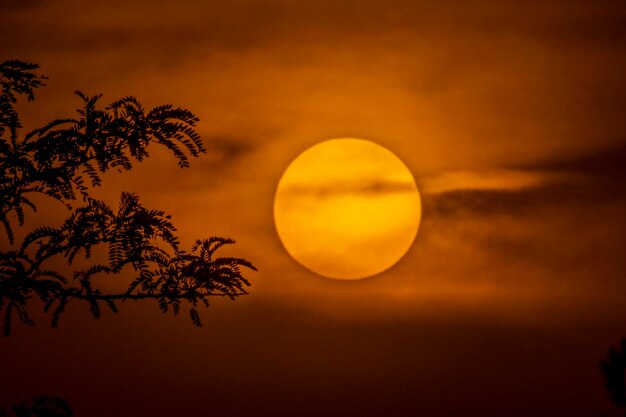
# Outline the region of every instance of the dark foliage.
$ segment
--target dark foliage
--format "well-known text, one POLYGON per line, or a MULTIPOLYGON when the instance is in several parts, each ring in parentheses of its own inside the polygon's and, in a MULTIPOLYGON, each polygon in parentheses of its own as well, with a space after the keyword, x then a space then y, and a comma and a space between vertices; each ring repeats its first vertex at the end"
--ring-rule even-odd
POLYGON ((9 414, 4 410, 0 408, 0 417, 7 417, 11 416, 20 417, 72 417, 73 413, 67 402, 62 399, 54 397, 44 397, 35 398, 32 402, 23 402, 11 407, 13 414, 9 414))
POLYGON ((610 348, 606 358, 601 362, 600 369, 604 379, 605 386, 613 402, 617 407, 622 408, 626 411, 626 339, 622 339, 618 345, 610 348))
POLYGON ((45 226, 32 231, 12 250, 0 253, 0 310, 4 316, 4 333, 8 335, 15 316, 26 324, 34 324, 27 311, 30 299, 37 297, 44 303, 46 312, 51 312, 54 327, 69 301, 80 300, 88 303, 94 317, 100 317, 102 304, 117 312, 116 301, 155 299, 162 311, 178 313, 183 302, 189 304, 192 322, 200 327, 198 304, 208 305, 209 296, 225 296, 232 299, 246 293, 245 288, 249 283, 241 273, 241 267, 256 269, 246 259, 215 257, 215 251, 233 240, 215 237, 196 241, 190 253, 180 249, 175 227, 164 212, 143 207, 135 195, 123 192, 117 211, 90 196, 90 190, 101 185, 101 174, 111 169, 126 171, 148 156, 148 145, 159 144, 170 150, 181 168, 189 166, 189 156, 196 157, 205 152, 202 142, 194 127, 199 119, 187 109, 165 105, 146 111, 136 98, 126 97, 103 108, 98 107, 99 96, 89 96, 76 92, 82 103, 75 118, 56 120, 19 138, 20 119, 14 105, 21 94, 33 101, 35 89, 44 85, 45 77, 36 75, 37 65, 18 61, 8 61, 0 65, 0 111, 0 220, 9 243, 14 246, 14 226, 23 226, 26 208, 37 210, 31 196, 39 193, 64 204, 71 214, 60 227, 45 226), (126 272, 134 274, 134 278, 126 291, 118 294, 106 294, 94 286, 93 278, 98 275, 118 275, 126 272), (108 259, 73 271, 70 276, 48 267, 51 259, 62 257, 70 267, 78 257, 89 260, 94 248, 103 247, 108 259))

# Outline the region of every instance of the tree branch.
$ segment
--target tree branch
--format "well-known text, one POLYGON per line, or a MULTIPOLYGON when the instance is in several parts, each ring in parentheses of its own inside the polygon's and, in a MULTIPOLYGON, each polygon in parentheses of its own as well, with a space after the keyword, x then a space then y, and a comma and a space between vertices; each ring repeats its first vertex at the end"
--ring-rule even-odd
POLYGON ((126 171, 148 156, 148 146, 154 143, 168 148, 182 168, 189 166, 189 159, 207 151, 194 127, 199 120, 190 110, 170 105, 160 105, 147 112, 135 97, 124 97, 101 109, 98 104, 101 95, 91 96, 75 91, 82 103, 75 118, 57 119, 19 139, 16 128, 21 127, 15 105, 20 94, 34 100, 34 90, 42 86, 45 78, 36 74, 37 65, 16 61, 0 63, 0 222, 11 244, 14 237, 11 221, 17 217, 18 226, 24 226, 24 206, 38 210, 29 197, 31 193, 43 194, 64 204, 71 213, 60 227, 42 226, 28 233, 16 251, 0 252, 0 313, 4 312, 4 333, 8 334, 15 316, 25 324, 34 324, 26 310, 33 296, 45 303, 44 311, 52 311, 54 327, 70 299, 88 302, 94 318, 100 317, 100 303, 104 302, 115 312, 115 301, 155 299, 164 313, 171 309, 177 315, 183 302, 189 303, 191 321, 199 327, 200 319, 196 307, 199 302, 208 306, 208 297, 214 296, 234 298, 246 294, 245 288, 251 284, 241 273, 241 267, 257 270, 250 262, 242 258, 213 256, 218 248, 235 242, 226 238, 214 237, 196 241, 190 253, 180 250, 176 229, 165 212, 142 207, 136 194, 122 193, 117 212, 89 195, 92 188, 102 185, 101 174, 111 169, 126 171), (103 294, 91 280, 98 274, 118 275, 131 268, 137 276, 123 294, 103 294), (90 258, 95 247, 105 247, 107 260, 72 272, 73 281, 58 271, 46 267, 53 259, 62 257, 70 267, 77 257, 90 258), (86 205, 75 207, 78 196, 86 205))

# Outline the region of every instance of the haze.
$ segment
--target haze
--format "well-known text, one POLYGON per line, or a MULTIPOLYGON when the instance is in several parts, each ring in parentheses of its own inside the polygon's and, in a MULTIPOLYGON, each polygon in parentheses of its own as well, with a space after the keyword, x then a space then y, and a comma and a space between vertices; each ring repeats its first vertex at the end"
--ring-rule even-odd
MULTIPOLYGON (((137 192, 146 206, 169 211, 188 248, 196 238, 220 235, 238 240, 229 253, 249 259, 260 269, 252 278, 251 294, 234 302, 217 301, 203 313, 205 328, 193 328, 186 317, 163 316, 154 305, 125 303, 119 315, 92 320, 85 307, 73 306, 54 330, 42 316, 36 328, 17 327, 12 337, 0 341, 0 405, 44 395, 59 395, 69 400, 77 416, 383 416, 586 416, 614 412, 597 367, 609 347, 625 335, 626 249, 626 129, 626 4, 622 1, 325 1, 112 1, 106 2, 11 0, 0 3, 0 34, 3 56, 37 62, 51 79, 33 103, 21 105, 26 130, 71 113, 80 104, 71 94, 76 88, 88 94, 104 93, 103 104, 133 94, 147 107, 169 102, 192 109, 202 119, 199 129, 210 152, 181 171, 170 156, 156 151, 130 174, 108 174, 98 195, 113 204, 123 190, 137 192), (422 220, 417 240, 399 264, 369 280, 342 282, 325 279, 303 268, 285 252, 274 229, 272 200, 281 174, 298 153, 318 142, 335 137, 364 137, 395 151, 414 174, 422 199, 422 220)), ((62 218, 63 210, 53 204, 31 219, 29 225, 62 218)))

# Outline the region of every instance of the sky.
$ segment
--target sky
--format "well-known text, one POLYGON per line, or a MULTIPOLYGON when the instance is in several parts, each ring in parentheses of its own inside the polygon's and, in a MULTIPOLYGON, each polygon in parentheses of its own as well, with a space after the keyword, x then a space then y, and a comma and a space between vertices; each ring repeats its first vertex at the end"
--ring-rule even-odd
MULTIPOLYGON (((97 196, 114 205, 123 190, 138 193, 144 205, 170 212, 187 248, 196 238, 227 235, 238 242, 223 252, 249 259, 260 271, 250 273, 250 294, 233 301, 217 300, 202 313, 204 328, 193 327, 187 318, 162 315, 155 304, 126 302, 118 315, 108 314, 96 322, 84 306, 73 305, 54 330, 42 314, 36 327, 17 326, 10 338, 0 339, 0 404, 9 404, 39 395, 57 395, 69 400, 77 416, 361 416, 564 416, 615 415, 597 367, 610 346, 626 335, 624 306, 626 301, 626 127, 626 3, 619 1, 348 1, 312 0, 150 1, 0 0, 0 51, 3 58, 37 62, 49 79, 33 103, 19 104, 26 131, 52 119, 70 116, 80 104, 73 91, 102 95, 102 105, 128 95, 137 96, 147 108, 170 102, 193 110, 201 120, 198 129, 209 152, 182 170, 168 153, 157 149, 130 173, 106 175, 97 196), (340 137, 365 138, 386 147, 402 160, 414 176, 421 195, 421 222, 415 243, 395 266, 375 277, 357 281, 330 280, 305 269, 286 252, 276 232, 273 215, 274 196, 282 173, 302 151, 324 140, 340 137)), ((65 213, 54 203, 43 203, 45 209, 28 218, 27 226, 61 221, 65 213)))

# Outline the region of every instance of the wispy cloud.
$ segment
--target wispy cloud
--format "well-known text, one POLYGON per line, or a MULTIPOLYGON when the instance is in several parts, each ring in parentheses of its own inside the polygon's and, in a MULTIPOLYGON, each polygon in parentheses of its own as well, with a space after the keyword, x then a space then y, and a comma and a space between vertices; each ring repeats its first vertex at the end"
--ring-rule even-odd
POLYGON ((545 186, 556 183, 573 181, 574 177, 564 173, 521 170, 505 169, 488 169, 479 171, 457 171, 445 172, 438 175, 424 178, 421 183, 422 185, 421 190, 426 193, 442 193, 454 191, 472 190, 479 191, 516 191, 525 189, 545 186))
POLYGON ((286 195, 299 196, 308 196, 317 198, 332 197, 344 195, 376 196, 388 194, 415 192, 416 188, 414 183, 395 181, 382 181, 348 182, 343 182, 339 181, 331 184, 291 184, 283 188, 281 192, 286 195))

